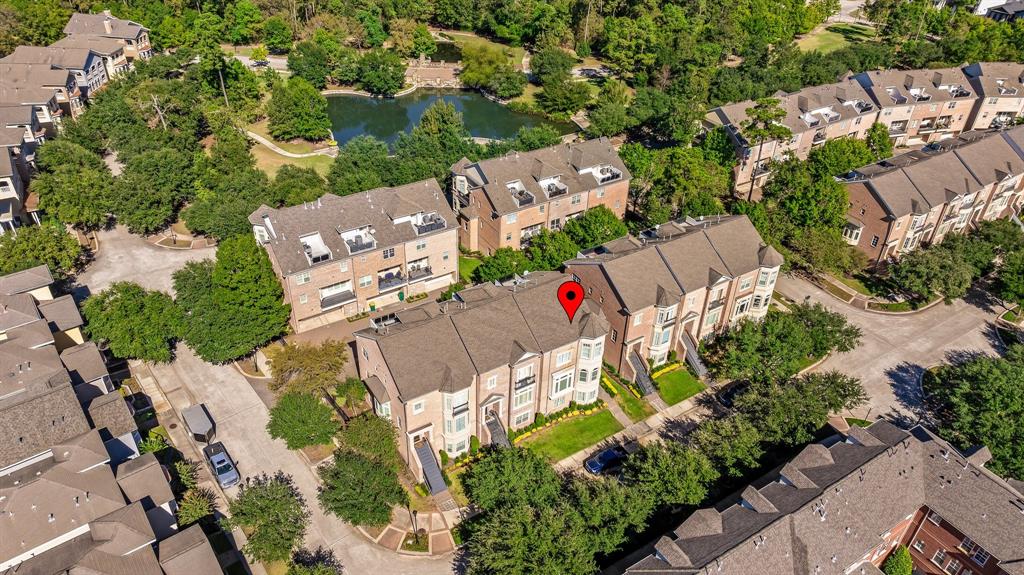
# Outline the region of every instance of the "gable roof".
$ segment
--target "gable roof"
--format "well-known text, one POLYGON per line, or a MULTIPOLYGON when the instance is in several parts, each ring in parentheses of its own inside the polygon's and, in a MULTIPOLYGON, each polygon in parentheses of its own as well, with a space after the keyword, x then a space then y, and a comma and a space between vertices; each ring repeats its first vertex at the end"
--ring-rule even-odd
POLYGON ((88 415, 96 429, 109 433, 110 437, 118 437, 137 430, 137 425, 128 407, 124 397, 118 391, 101 395, 92 400, 88 406, 88 415))
POLYGON ((93 14, 73 13, 62 31, 67 35, 77 35, 82 34, 124 39, 135 39, 144 31, 148 30, 143 26, 133 21, 114 17, 108 12, 93 14), (110 32, 106 27, 108 23, 110 27, 110 32))
POLYGON ((136 502, 148 499, 154 505, 159 506, 174 499, 167 477, 161 465, 153 453, 147 453, 120 464, 116 471, 116 481, 129 501, 136 502))
POLYGON ((207 573, 219 573, 220 566, 209 542, 200 525, 195 524, 158 543, 158 548, 160 564, 164 571, 165 575, 195 575, 207 573))
POLYGON ((75 48, 28 46, 19 46, 9 55, 5 57, 0 61, 10 63, 33 64, 45 64, 69 70, 84 70, 88 67, 90 59, 94 53, 89 48, 73 47, 75 48))
POLYGON ((49 271, 47 266, 42 265, 5 275, 0 277, 0 294, 9 295, 28 292, 52 284, 54 280, 49 271))
MULTIPOLYGON (((60 353, 61 360, 68 371, 73 385, 79 385, 83 383, 88 383, 109 375, 103 358, 94 342, 89 341, 66 349, 60 353)), ((117 393, 111 395, 121 395, 117 393)))

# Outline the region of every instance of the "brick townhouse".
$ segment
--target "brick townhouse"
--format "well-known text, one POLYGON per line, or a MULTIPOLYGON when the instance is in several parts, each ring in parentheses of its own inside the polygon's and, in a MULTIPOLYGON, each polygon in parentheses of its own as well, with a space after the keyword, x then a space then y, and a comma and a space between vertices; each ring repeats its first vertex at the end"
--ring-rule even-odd
POLYGON ((634 237, 615 240, 566 263, 566 271, 583 285, 587 298, 599 306, 610 323, 610 333, 604 356, 624 376, 649 387, 648 366, 664 363, 671 350, 688 359, 698 372, 702 371, 696 352, 698 342, 744 318, 759 319, 767 313, 783 258, 775 249, 765 244, 746 216, 722 216, 698 220, 688 219, 667 223, 634 237))
POLYGON ((484 284, 458 292, 454 300, 437 306, 423 306, 398 313, 391 323, 355 332, 356 356, 359 374, 371 392, 375 412, 394 421, 399 433, 399 451, 419 478, 431 476, 436 465, 435 450, 443 449, 452 457, 466 452, 474 435, 484 444, 508 444, 506 429, 520 428, 533 422, 538 413, 546 414, 566 408, 572 400, 584 405, 597 400, 602 356, 608 326, 596 304, 585 302, 570 323, 556 298, 557 287, 570 277, 556 272, 538 272, 504 285, 484 284))
POLYGON ((86 100, 106 84, 109 80, 105 62, 101 55, 88 48, 70 48, 26 46, 19 46, 9 55, 0 59, 0 63, 21 64, 37 64, 48 65, 53 68, 66 70, 72 73, 75 78, 78 88, 86 100))
POLYGON ((653 552, 624 569, 628 575, 719 573, 723 575, 747 575, 752 573, 837 575, 844 574, 881 574, 879 567, 899 543, 910 548, 916 575, 1024 575, 1024 498, 1019 481, 1005 481, 984 467, 991 455, 986 447, 962 453, 920 425, 906 432, 883 420, 867 428, 851 427, 845 436, 835 436, 808 446, 784 466, 714 506, 694 512, 676 530, 654 541, 653 552))
POLYGON ((792 137, 786 141, 770 140, 761 144, 749 141, 743 134, 743 128, 749 119, 746 111, 756 105, 752 100, 725 105, 711 110, 705 117, 703 124, 706 129, 724 127, 736 150, 739 161, 734 170, 734 189, 741 194, 749 193, 753 178, 755 193, 768 179, 771 161, 781 161, 788 152, 801 159, 806 159, 813 148, 831 140, 843 137, 864 138, 867 131, 877 118, 878 109, 863 87, 853 79, 837 83, 807 88, 791 94, 781 93, 775 95, 786 116, 779 122, 792 132, 792 137))
POLYGON ((1024 169, 1024 126, 1000 132, 971 132, 950 140, 857 169, 844 178, 850 205, 843 234, 847 241, 867 254, 876 266, 924 244, 938 243, 949 233, 967 231, 981 221, 1013 216, 1022 204, 1022 176, 1024 169))
POLYGON ((964 71, 970 80, 972 86, 979 99, 969 121, 969 129, 978 130, 1012 125, 1024 110, 1024 64, 1008 62, 982 62, 965 66, 964 71))
POLYGON ((978 95, 974 92, 967 76, 958 68, 918 70, 890 70, 865 72, 855 76, 879 107, 878 121, 887 127, 897 146, 917 145, 954 137, 961 132, 968 129, 968 121, 978 101, 978 95))
MULTIPOLYGON (((52 91, 56 106, 51 108, 49 96, 39 96, 45 99, 36 111, 40 122, 47 130, 47 136, 55 136, 63 116, 67 115, 76 119, 84 110, 84 101, 75 76, 67 70, 40 63, 16 63, 0 62, 0 87, 40 90, 42 95, 52 91)), ((24 104, 23 102, 15 101, 0 103, 2 105, 24 104)))
POLYGON ((606 137, 572 144, 562 144, 529 152, 510 152, 504 156, 474 163, 465 158, 452 167, 453 207, 458 214, 459 242, 467 249, 490 254, 500 247, 522 248, 542 229, 558 230, 570 219, 581 216, 587 209, 600 205, 608 207, 620 218, 624 217, 631 175, 606 137))
POLYGON ((292 310, 291 323, 295 332, 303 332, 367 311, 373 311, 411 296, 445 288, 457 280, 459 255, 455 218, 436 180, 432 179, 393 188, 381 188, 342 197, 327 193, 316 201, 279 209, 262 206, 249 216, 257 240, 266 249, 292 310))
POLYGON ((90 37, 112 39, 123 45, 125 55, 131 63, 136 59, 149 59, 154 54, 149 37, 149 30, 140 24, 133 21, 113 17, 109 9, 97 14, 73 13, 62 31, 69 37, 90 37))

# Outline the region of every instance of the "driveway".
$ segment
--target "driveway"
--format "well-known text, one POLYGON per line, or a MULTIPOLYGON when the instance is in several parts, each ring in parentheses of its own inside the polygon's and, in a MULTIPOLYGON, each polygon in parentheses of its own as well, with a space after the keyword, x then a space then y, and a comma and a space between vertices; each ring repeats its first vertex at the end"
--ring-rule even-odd
MULTIPOLYGON (((215 422, 218 441, 223 441, 244 476, 272 473, 280 470, 292 476, 303 495, 311 512, 311 522, 305 541, 307 547, 325 546, 332 548, 348 573, 384 575, 445 575, 453 573, 451 558, 410 557, 391 552, 370 542, 351 526, 322 512, 317 502, 317 478, 298 454, 287 449, 282 441, 271 439, 265 429, 269 416, 267 408, 243 376, 232 366, 211 365, 201 360, 186 346, 179 344, 177 358, 173 363, 152 366, 153 375, 162 388, 170 391, 168 398, 177 412, 186 406, 181 403, 205 403, 215 422)), ((228 491, 232 497, 237 488, 228 491)))
POLYGON ((869 396, 868 402, 850 415, 867 419, 886 415, 910 424, 919 420, 921 400, 918 382, 921 373, 928 367, 975 353, 995 354, 998 344, 994 331, 994 322, 1000 310, 992 306, 986 294, 979 290, 972 291, 965 300, 958 300, 950 305, 940 304, 918 313, 901 315, 886 315, 857 309, 843 303, 807 281, 790 276, 783 276, 778 279, 777 291, 798 302, 808 298, 844 315, 864 332, 860 346, 850 353, 832 355, 812 371, 834 370, 860 378, 869 396))
POLYGON ((95 258, 77 278, 78 283, 93 293, 100 291, 119 281, 133 281, 148 289, 155 289, 170 293, 172 289, 172 273, 191 261, 214 257, 216 249, 212 247, 192 250, 180 250, 158 247, 148 243, 144 238, 131 234, 122 226, 118 226, 113 229, 98 232, 99 248, 95 258))

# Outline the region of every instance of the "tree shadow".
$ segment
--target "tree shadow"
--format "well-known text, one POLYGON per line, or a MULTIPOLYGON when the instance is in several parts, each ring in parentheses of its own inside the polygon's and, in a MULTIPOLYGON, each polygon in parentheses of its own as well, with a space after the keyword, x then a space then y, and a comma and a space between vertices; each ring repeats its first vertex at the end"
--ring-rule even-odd
MULTIPOLYGON (((960 365, 984 357, 989 357, 987 353, 974 349, 961 349, 959 350, 950 350, 946 352, 945 357, 946 362, 953 365, 960 365)), ((986 327, 986 337, 998 337, 995 335, 990 335, 987 333, 988 329, 986 327)))
POLYGON ((687 417, 667 420, 658 432, 658 436, 665 441, 670 441, 683 442, 687 441, 688 437, 698 426, 698 420, 687 417))
POLYGON ((896 366, 889 368, 885 372, 897 401, 904 411, 891 410, 884 416, 903 427, 911 427, 919 421, 926 418, 927 412, 924 406, 924 396, 920 383, 925 370, 923 366, 907 362, 902 362, 896 366))
POLYGON ((1001 354, 1005 352, 1007 344, 1000 335, 998 327, 994 322, 988 321, 985 325, 982 332, 984 336, 990 345, 1001 354))
POLYGON ((989 285, 985 282, 978 282, 970 288, 963 298, 964 302, 988 313, 996 313, 1004 307, 1001 300, 990 293, 987 288, 989 285))

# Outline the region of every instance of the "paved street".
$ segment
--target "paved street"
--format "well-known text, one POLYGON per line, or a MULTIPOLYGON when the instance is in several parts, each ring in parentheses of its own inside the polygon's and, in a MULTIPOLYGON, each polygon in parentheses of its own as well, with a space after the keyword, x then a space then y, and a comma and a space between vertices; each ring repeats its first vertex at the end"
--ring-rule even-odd
POLYGON ((834 355, 817 367, 815 371, 835 370, 860 378, 870 398, 867 404, 853 412, 853 416, 871 418, 886 415, 917 422, 920 403, 919 378, 924 369, 946 361, 960 353, 980 352, 994 354, 997 343, 992 326, 1001 308, 990 308, 983 293, 973 291, 966 300, 959 300, 950 305, 940 304, 922 312, 908 315, 887 315, 856 309, 843 303, 806 281, 790 276, 781 276, 776 290, 799 303, 807 297, 847 316, 850 322, 860 327, 863 333, 861 346, 851 353, 834 355))
POLYGON ((208 248, 192 250, 177 250, 159 247, 149 244, 141 236, 132 235, 121 225, 113 229, 98 232, 100 247, 95 259, 78 277, 78 283, 87 287, 93 293, 100 291, 118 281, 133 281, 148 289, 156 289, 170 292, 172 287, 172 273, 190 261, 214 257, 216 248, 208 248))

